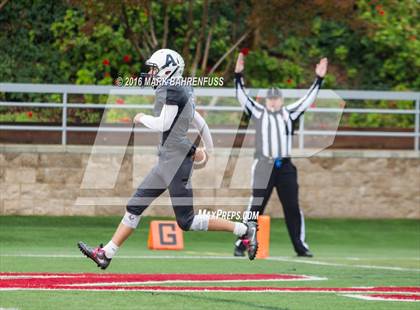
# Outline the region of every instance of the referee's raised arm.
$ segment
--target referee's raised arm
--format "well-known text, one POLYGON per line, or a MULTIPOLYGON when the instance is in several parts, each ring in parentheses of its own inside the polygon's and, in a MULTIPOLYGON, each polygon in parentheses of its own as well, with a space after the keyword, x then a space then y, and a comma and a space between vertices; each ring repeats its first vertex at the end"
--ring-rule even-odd
POLYGON ((327 71, 328 63, 327 58, 322 58, 316 66, 315 72, 316 76, 315 80, 307 92, 304 97, 295 102, 291 104, 286 106, 285 109, 289 112, 289 116, 293 122, 300 117, 309 107, 309 106, 313 104, 322 85, 323 78, 325 77, 327 71))
POLYGON ((235 68, 235 78, 236 96, 241 105, 246 112, 250 115, 256 118, 260 118, 265 108, 250 97, 247 93, 244 87, 243 75, 244 65, 245 67, 244 61, 244 57, 243 53, 239 53, 235 68))

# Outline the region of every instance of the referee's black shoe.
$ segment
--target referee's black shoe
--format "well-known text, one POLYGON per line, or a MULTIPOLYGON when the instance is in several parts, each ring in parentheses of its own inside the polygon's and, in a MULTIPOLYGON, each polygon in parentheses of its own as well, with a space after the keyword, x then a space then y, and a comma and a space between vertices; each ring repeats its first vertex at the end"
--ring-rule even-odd
POLYGON ((297 253, 298 258, 299 257, 313 257, 314 255, 308 250, 303 252, 297 253))

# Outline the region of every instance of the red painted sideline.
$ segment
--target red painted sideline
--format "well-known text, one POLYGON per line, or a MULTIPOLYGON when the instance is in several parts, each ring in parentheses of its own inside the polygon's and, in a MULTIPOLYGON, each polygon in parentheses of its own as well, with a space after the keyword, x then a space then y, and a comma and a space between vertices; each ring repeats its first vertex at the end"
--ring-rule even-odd
POLYGON ((307 276, 297 275, 267 274, 114 274, 76 273, 0 273, 0 290, 15 289, 19 289, 86 290, 123 290, 130 291, 134 290, 139 291, 204 291, 237 292, 262 292, 266 291, 275 292, 311 292, 340 293, 394 293, 395 295, 408 293, 415 294, 420 294, 420 287, 352 287, 348 288, 318 287, 284 287, 250 286, 164 286, 158 285, 154 286, 148 285, 142 286, 138 285, 126 286, 130 284, 139 283, 174 281, 196 282, 205 281, 213 282, 228 281, 251 281, 294 280, 311 279, 307 276))
POLYGON ((314 287, 277 287, 245 286, 171 286, 135 286, 113 285, 104 285, 100 286, 90 285, 86 286, 80 285, 44 285, 42 286, 30 286, 0 287, 0 289, 6 289, 53 290, 97 290, 102 291, 107 290, 116 291, 114 290, 131 291, 150 291, 195 292, 262 292, 268 292, 303 293, 301 292, 310 293, 366 293, 381 292, 388 293, 397 292, 402 294, 407 293, 420 293, 420 287, 382 287, 362 288, 330 288, 322 287, 318 288, 314 287))
POLYGON ((184 282, 200 282, 207 281, 211 282, 234 281, 269 281, 302 280, 310 280, 311 277, 300 275, 274 274, 106 274, 84 273, 0 273, 0 288, 28 287, 48 287, 83 284, 97 284, 118 283, 129 284, 135 282, 147 283, 150 282, 169 282, 173 281, 184 282))
POLYGON ((390 299, 407 300, 413 300, 420 301, 420 296, 418 295, 410 295, 392 294, 372 294, 374 295, 369 295, 369 297, 379 298, 386 299, 390 299))

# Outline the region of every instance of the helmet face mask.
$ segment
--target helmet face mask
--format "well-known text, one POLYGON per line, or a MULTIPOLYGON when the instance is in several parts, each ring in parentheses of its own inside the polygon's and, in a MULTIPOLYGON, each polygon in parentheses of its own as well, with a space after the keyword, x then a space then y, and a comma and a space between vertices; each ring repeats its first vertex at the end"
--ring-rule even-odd
POLYGON ((155 64, 147 64, 148 70, 147 74, 148 76, 154 78, 152 77, 156 77, 158 72, 159 72, 159 69, 157 65, 155 64))
POLYGON ((159 70, 155 64, 146 64, 145 68, 144 68, 146 72, 142 72, 140 73, 141 85, 149 85, 149 83, 153 83, 153 82, 156 78, 156 74, 158 71, 159 70))

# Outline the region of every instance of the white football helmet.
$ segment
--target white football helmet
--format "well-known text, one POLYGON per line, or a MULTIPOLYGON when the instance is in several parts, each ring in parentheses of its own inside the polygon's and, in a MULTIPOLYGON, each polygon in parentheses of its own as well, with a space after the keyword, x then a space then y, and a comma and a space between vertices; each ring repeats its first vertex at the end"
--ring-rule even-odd
POLYGON ((184 61, 181 55, 175 51, 170 49, 160 49, 153 53, 151 57, 145 62, 147 66, 153 67, 157 69, 156 77, 164 79, 178 77, 182 76, 185 65, 184 61))

